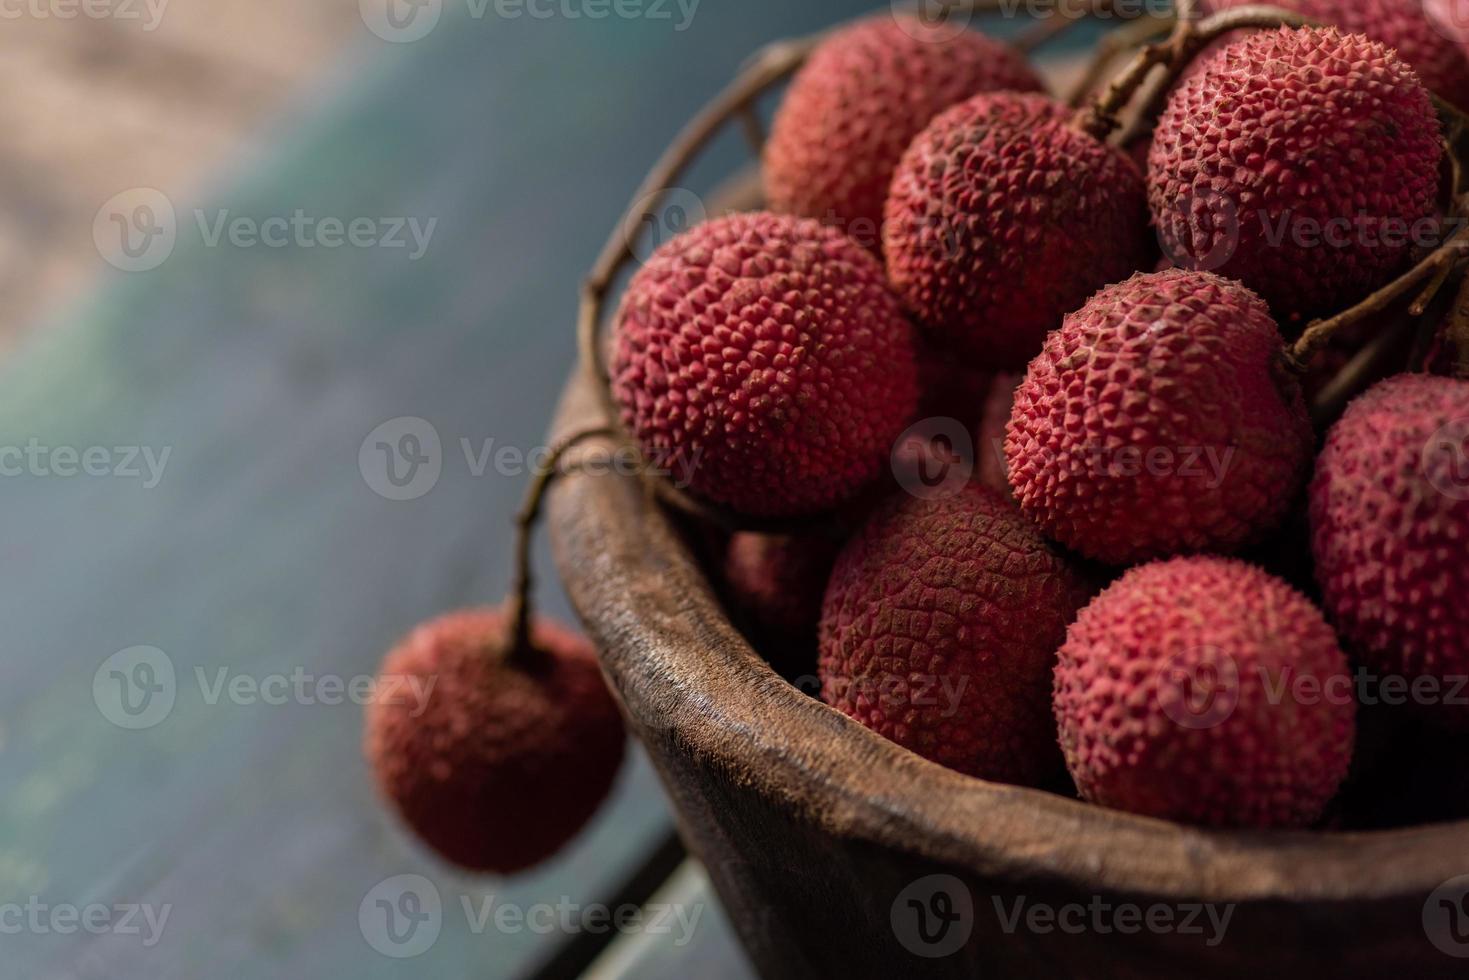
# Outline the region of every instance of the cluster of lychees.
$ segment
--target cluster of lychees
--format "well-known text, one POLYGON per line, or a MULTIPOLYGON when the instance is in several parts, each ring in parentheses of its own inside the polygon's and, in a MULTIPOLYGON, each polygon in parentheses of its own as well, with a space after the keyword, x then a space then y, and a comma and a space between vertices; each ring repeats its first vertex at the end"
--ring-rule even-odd
MULTIPOLYGON (((734 534, 722 574, 734 606, 766 633, 816 647, 821 697, 865 726, 932 760, 977 777, 1051 788, 1069 778, 1084 799, 1134 812, 1216 826, 1297 827, 1319 823, 1353 762, 1362 669, 1448 694, 1469 668, 1469 379, 1423 373, 1394 376, 1363 393, 1327 432, 1314 428, 1286 334, 1375 293, 1423 256, 1401 229, 1441 225, 1445 144, 1430 88, 1450 102, 1469 102, 1469 56, 1430 20, 1435 0, 1297 0, 1291 7, 1344 28, 1281 28, 1224 36, 1171 89, 1144 161, 1099 118, 1056 102, 1020 54, 979 34, 886 14, 833 33, 816 48, 786 94, 763 157, 768 212, 719 216, 662 245, 631 280, 616 319, 610 378, 622 425, 646 458, 690 476, 688 492, 731 513, 764 520, 837 515, 858 527, 850 536, 734 534), (934 412, 958 416, 988 450, 975 479, 923 494, 899 491, 889 465, 932 462, 899 437, 934 412), (1286 526, 1309 523, 1311 578, 1289 585, 1261 555, 1293 549, 1286 526)), ((458 614, 419 628, 383 668, 440 681, 428 706, 373 705, 366 744, 385 795, 439 852, 470 867, 511 872, 543 858, 572 836, 606 793, 622 755, 621 725, 585 640, 527 616, 523 599, 506 610, 458 614)), ((1422 712, 1434 724, 1469 730, 1469 706, 1440 702, 1422 712)))
MULTIPOLYGON (((785 95, 763 158, 769 212, 721 216, 662 246, 632 280, 617 319, 610 378, 625 426, 649 456, 693 471, 692 492, 735 513, 769 519, 857 513, 861 525, 839 551, 828 537, 735 535, 724 572, 731 599, 768 633, 815 637, 822 698, 874 731, 957 771, 1000 781, 1052 787, 1063 763, 1083 798, 1134 812, 1217 826, 1296 827, 1318 823, 1348 774, 1355 742, 1361 669, 1448 691, 1469 669, 1469 380, 1418 373, 1391 378, 1362 395, 1327 433, 1315 430, 1284 342, 1305 320, 1345 309, 1392 281, 1422 256, 1409 241, 1365 233, 1329 245, 1279 231, 1293 222, 1350 217, 1354 229, 1439 223, 1445 144, 1430 89, 1389 43, 1402 43, 1454 100, 1462 97, 1469 57, 1430 29, 1418 4, 1380 0, 1376 36, 1327 28, 1280 28, 1233 35, 1209 49, 1170 92, 1144 166, 1097 132, 1095 117, 1057 103, 1014 51, 983 36, 884 15, 835 33, 818 46, 785 95), (871 502, 903 433, 933 405, 1000 437, 1004 455, 965 485, 871 502), (1269 547, 1298 512, 1311 524, 1312 597, 1267 569, 1269 547)), ((1423 712, 1433 721, 1469 728, 1469 708, 1439 703, 1423 712)))

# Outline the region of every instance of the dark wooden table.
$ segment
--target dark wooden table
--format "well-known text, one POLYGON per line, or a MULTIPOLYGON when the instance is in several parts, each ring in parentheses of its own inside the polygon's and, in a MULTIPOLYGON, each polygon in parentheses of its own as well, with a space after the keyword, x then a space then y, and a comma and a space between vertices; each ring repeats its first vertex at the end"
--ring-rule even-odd
MULTIPOLYGON (((0 975, 22 977, 500 977, 573 970, 610 938, 577 931, 476 927, 461 905, 613 902, 645 893, 677 862, 661 792, 642 757, 633 756, 606 811, 570 851, 536 874, 504 881, 456 875, 412 843, 375 802, 359 750, 360 708, 310 684, 372 675, 383 652, 412 623, 458 605, 497 600, 507 585, 509 516, 526 481, 510 463, 477 474, 465 451, 537 448, 572 357, 576 286, 637 181, 683 120, 762 42, 815 29, 871 5, 863 0, 708 0, 683 32, 674 19, 475 19, 451 2, 433 34, 412 44, 387 44, 364 30, 334 89, 278 127, 267 159, 241 159, 203 190, 162 187, 178 217, 177 247, 152 271, 123 274, 97 260, 105 283, 10 361, 0 391, 0 449, 37 447, 18 474, 0 477, 0 618, 7 626, 0 681, 0 929, 8 907, 41 907, 40 924, 0 932, 0 975), (412 261, 407 249, 211 244, 193 209, 262 221, 273 216, 437 220, 426 254, 412 261), (358 911, 377 885, 400 874, 423 875, 442 898, 441 934, 419 957, 402 959, 374 950, 358 911), (389 500, 368 433, 401 416, 425 419, 441 439, 441 474, 432 490, 411 500, 389 500), (137 682, 148 656, 155 686, 172 677, 173 708, 136 730, 118 726, 117 675, 137 682), (169 915, 159 936, 127 934, 117 910, 98 935, 67 925, 65 910, 122 903, 169 915), (308 689, 270 705, 248 687, 299 675, 308 689), (169 453, 160 480, 131 476, 133 448, 169 453), (82 459, 109 475, 66 475, 82 459)), ((732 977, 741 971, 712 912, 707 941, 732 977)), ((716 150, 709 181, 744 157, 734 140, 716 150)), ((565 602, 548 579, 541 592, 547 610, 566 618, 565 602)), ((638 960, 622 946, 599 969, 638 960)), ((685 876, 683 902, 708 901, 685 876)))

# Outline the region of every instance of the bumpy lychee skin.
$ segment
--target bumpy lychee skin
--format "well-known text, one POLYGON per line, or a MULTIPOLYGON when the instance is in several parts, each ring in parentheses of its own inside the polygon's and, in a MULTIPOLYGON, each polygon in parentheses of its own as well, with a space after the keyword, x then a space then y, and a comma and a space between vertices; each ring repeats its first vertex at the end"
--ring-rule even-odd
POLYGON ((1060 767, 1049 709, 1050 671, 1067 625, 1088 596, 1086 581, 996 492, 972 483, 956 496, 928 500, 902 495, 881 508, 840 554, 825 596, 820 636, 820 675, 824 700, 869 728, 923 756, 965 773, 997 781, 1036 785, 1060 767))
POLYGON ((977 96, 942 113, 916 139, 897 168, 885 212, 884 248, 890 282, 924 329, 936 340, 977 366, 1020 370, 1039 348, 1045 335, 1098 288, 1125 277, 1144 264, 1148 242, 1143 181, 1135 164, 1125 155, 1072 126, 1073 111, 1039 94, 998 93, 977 96))
POLYGON ((1165 252, 1180 265, 1207 269, 1238 280, 1261 294, 1282 320, 1339 311, 1387 282, 1410 261, 1414 236, 1431 229, 1442 154, 1439 127, 1430 95, 1407 64, 1383 44, 1330 29, 1281 30, 1254 34, 1223 49, 1173 92, 1155 133, 1149 160, 1148 198, 1165 252))
POLYGON ((1278 366, 1283 340, 1263 301, 1242 286, 1209 273, 1172 270, 1141 275, 1103 290, 1052 334, 1017 389, 1005 443, 1010 482, 1021 509, 1055 539, 1089 557, 1116 565, 1190 552, 1238 550, 1266 533, 1281 520, 1308 477, 1315 442, 1298 383, 1278 366))
POLYGON ((914 335, 874 258, 848 237, 814 220, 757 213, 732 215, 703 224, 660 247, 630 283, 618 317, 612 378, 623 421, 649 458, 702 497, 754 516, 785 517, 821 512, 846 502, 882 472, 889 450, 915 411, 917 399, 914 335))
POLYGON ((1378 384, 1352 403, 1329 435, 1311 487, 1312 549, 1326 608, 1348 646, 1375 675, 1435 679, 1437 691, 1422 699, 1428 717, 1455 728, 1469 728, 1469 708, 1462 703, 1469 691, 1460 681, 1469 675, 1469 381, 1425 375, 1401 375, 1378 384))
POLYGON ((1256 567, 1230 559, 1196 557, 1151 564, 1129 571, 1082 610, 1060 651, 1055 676, 1055 712, 1067 765, 1083 797, 1098 804, 1150 816, 1218 827, 1285 828, 1309 826, 1318 820, 1348 771, 1355 738, 1355 698, 1347 660, 1321 613, 1290 587, 1256 567))
MULTIPOLYGON (((1416 70, 1429 89, 1460 106, 1469 106, 1469 57, 1456 39, 1464 30, 1454 26, 1448 9, 1454 0, 1280 0, 1272 5, 1298 13, 1312 21, 1371 38, 1396 50, 1398 55, 1416 70)), ((1248 5, 1252 0, 1209 0, 1204 6, 1212 12, 1248 5)))
POLYGON ((936 114, 963 99, 988 90, 1042 91, 1042 83, 1017 50, 974 31, 956 31, 949 25, 926 22, 915 15, 886 13, 869 18, 830 35, 815 51, 793 81, 776 116, 764 154, 764 178, 771 209, 816 218, 836 225, 876 253, 881 248, 880 223, 893 171, 912 140, 936 114))
POLYGON ((367 706, 364 745, 380 791, 412 829, 441 856, 467 869, 508 874, 529 868, 551 856, 580 831, 606 797, 623 758, 625 736, 617 708, 602 679, 593 650, 584 638, 548 620, 534 622, 531 641, 539 655, 524 663, 507 657, 507 618, 500 609, 476 609, 449 614, 414 629, 383 662, 379 697, 367 706))

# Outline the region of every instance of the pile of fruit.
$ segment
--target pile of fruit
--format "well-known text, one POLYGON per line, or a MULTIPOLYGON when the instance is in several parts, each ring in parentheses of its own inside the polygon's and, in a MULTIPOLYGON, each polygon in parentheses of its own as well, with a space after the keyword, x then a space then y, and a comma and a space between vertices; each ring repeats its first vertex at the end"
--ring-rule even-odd
MULTIPOLYGON (((1181 21, 1174 34, 1076 107, 1053 97, 1019 52, 977 33, 887 12, 824 37, 787 89, 762 156, 768 211, 718 216, 663 244, 633 276, 615 316, 608 377, 623 433, 661 470, 690 474, 688 495, 722 514, 790 529, 732 534, 717 578, 749 635, 788 675, 814 669, 826 703, 909 750, 970 776, 1072 793, 1100 805, 1204 826, 1261 828, 1332 826, 1343 785, 1364 771, 1364 693, 1408 692, 1388 723, 1469 732, 1469 288, 1455 294, 1466 256, 1456 102, 1469 101, 1469 55, 1420 0, 1297 0, 1292 6, 1324 27, 1248 11, 1181 21), (1163 68, 1154 117, 1123 127, 1119 114, 1163 68), (976 449, 955 453, 952 421, 976 449)), ((580 770, 568 815, 605 790, 615 754, 569 763, 570 747, 606 744, 606 695, 583 686, 577 643, 551 632, 512 670, 503 615, 426 627, 395 656, 399 669, 464 671, 451 660, 469 651, 490 665, 441 692, 456 702, 413 722, 387 710, 373 715, 368 746, 388 795, 433 844, 479 867, 514 863, 479 846, 451 852, 442 844, 490 832, 475 811, 517 778, 580 770)))

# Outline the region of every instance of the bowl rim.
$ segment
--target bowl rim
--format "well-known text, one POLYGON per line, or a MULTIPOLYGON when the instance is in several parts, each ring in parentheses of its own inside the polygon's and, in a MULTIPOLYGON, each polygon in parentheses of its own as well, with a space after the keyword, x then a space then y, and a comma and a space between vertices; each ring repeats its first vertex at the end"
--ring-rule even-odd
MULTIPOLYGON (((570 473, 556 484, 549 501, 550 524, 561 577, 633 726, 646 739, 672 740, 733 775, 750 789, 834 834, 1005 879, 1049 880, 1089 894, 1101 890, 1165 901, 1218 902, 1411 900, 1420 904, 1449 878, 1447 855, 1469 853, 1469 820, 1381 830, 1338 832, 1212 830, 1129 814, 1035 789, 994 783, 960 774, 902 748, 793 686, 773 671, 732 624, 691 551, 660 504, 637 477, 600 471, 570 473)), ((575 371, 554 426, 557 438, 599 423, 602 406, 588 373, 575 371)), ((599 452, 594 441, 577 454, 599 452)))

